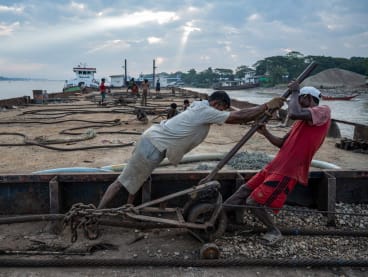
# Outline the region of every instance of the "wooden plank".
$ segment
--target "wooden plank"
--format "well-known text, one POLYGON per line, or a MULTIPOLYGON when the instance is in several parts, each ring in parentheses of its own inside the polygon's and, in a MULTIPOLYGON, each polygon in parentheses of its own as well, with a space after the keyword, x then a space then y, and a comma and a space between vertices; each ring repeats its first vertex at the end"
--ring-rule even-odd
POLYGON ((49 193, 50 213, 52 214, 56 214, 60 213, 60 194, 58 178, 56 175, 55 177, 50 180, 49 185, 49 193))
MULTIPOLYGON (((58 177, 56 176, 50 180, 49 185, 49 196, 50 214, 57 214, 61 213, 61 200, 60 189, 60 185, 58 181, 58 177)), ((60 220, 56 221, 50 221, 46 227, 46 230, 51 233, 60 233, 62 229, 62 222, 63 221, 60 220)))
POLYGON ((336 201, 336 177, 331 174, 327 172, 326 171, 327 181, 327 211, 329 212, 327 215, 327 225, 330 226, 335 226, 336 224, 336 217, 335 213, 336 201))

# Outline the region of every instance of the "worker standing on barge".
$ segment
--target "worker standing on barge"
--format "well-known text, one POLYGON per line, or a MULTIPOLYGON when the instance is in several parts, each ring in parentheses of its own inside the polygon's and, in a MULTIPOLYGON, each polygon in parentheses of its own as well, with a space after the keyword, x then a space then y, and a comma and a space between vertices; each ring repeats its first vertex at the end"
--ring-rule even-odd
POLYGON ((274 213, 277 213, 284 204, 288 195, 294 188, 297 183, 308 186, 308 172, 313 157, 322 144, 328 132, 331 121, 331 110, 327 105, 319 106, 319 102, 321 98, 321 94, 319 90, 313 87, 303 87, 300 91, 298 82, 292 82, 288 85, 292 92, 288 109, 288 115, 290 119, 296 120, 291 129, 283 138, 276 137, 269 132, 264 125, 259 128, 258 132, 265 136, 272 144, 280 148, 276 157, 224 202, 224 206, 227 211, 231 210, 231 206, 242 205, 246 204, 254 208, 248 207, 251 211, 269 230, 262 238, 265 244, 271 245, 276 243, 282 239, 282 235, 265 208, 274 208, 274 213))
POLYGON ((101 83, 99 87, 100 92, 101 96, 101 103, 102 105, 105 101, 106 97, 106 89, 107 89, 105 85, 105 80, 103 77, 101 80, 101 83))
POLYGON ((230 107, 230 98, 225 91, 215 91, 209 96, 208 100, 199 101, 195 101, 184 111, 173 117, 168 120, 164 120, 159 124, 154 124, 143 133, 134 150, 131 158, 118 178, 110 185, 100 201, 98 208, 104 208, 122 188, 127 191, 129 195, 127 203, 132 204, 134 200, 134 196, 154 170, 166 156, 173 165, 177 165, 185 154, 201 143, 206 137, 209 131, 211 124, 220 124, 227 123, 231 124, 248 122, 255 119, 270 109, 278 109, 284 104, 284 98, 280 97, 276 97, 265 104, 250 108, 246 108, 236 111, 227 111, 230 107))

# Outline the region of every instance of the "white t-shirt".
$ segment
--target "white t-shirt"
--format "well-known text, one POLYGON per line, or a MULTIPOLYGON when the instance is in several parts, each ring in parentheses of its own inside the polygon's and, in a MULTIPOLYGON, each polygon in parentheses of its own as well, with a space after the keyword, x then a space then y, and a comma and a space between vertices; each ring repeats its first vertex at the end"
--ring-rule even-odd
POLYGON ((177 165, 185 154, 198 145, 205 139, 209 131, 211 124, 222 124, 226 121, 231 112, 218 110, 210 106, 207 100, 195 101, 184 111, 173 117, 158 124, 153 125, 142 134, 149 138, 152 144, 161 152, 166 151, 166 156, 172 164, 177 165))

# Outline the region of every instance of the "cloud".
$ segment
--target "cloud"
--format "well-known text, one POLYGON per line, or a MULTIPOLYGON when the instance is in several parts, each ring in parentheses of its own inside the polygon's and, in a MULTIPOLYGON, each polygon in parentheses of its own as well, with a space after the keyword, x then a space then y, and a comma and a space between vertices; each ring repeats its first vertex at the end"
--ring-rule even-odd
MULTIPOLYGON (((123 60, 128 59, 128 72, 132 77, 142 72, 147 73, 152 72, 152 60, 156 59, 157 70, 167 72, 186 71, 192 68, 201 71, 209 67, 234 69, 242 64, 250 66, 260 59, 275 55, 283 55, 289 50, 301 52, 306 55, 326 55, 343 57, 360 56, 367 56, 368 50, 367 46, 368 6, 365 1, 354 0, 286 1, 239 0, 227 1, 186 0, 178 1, 127 0, 123 1, 79 0, 4 0, 0 6, 0 59, 6 58, 10 63, 22 65, 28 62, 32 65, 41 64, 53 69, 42 72, 31 71, 30 74, 43 74, 57 78, 66 79, 71 76, 57 76, 65 72, 70 73, 73 65, 82 61, 98 68, 98 73, 107 76, 121 70, 123 60)), ((0 66, 1 75, 6 75, 8 71, 5 65, 0 66)))
POLYGON ((350 14, 341 13, 337 14, 330 13, 326 11, 322 11, 317 14, 320 18, 321 24, 328 30, 332 32, 343 32, 345 33, 349 32, 354 33, 359 32, 366 29, 368 23, 367 14, 354 13, 350 14))
POLYGON ((9 25, 1 24, 0 22, 0 36, 7 36, 11 35, 19 26, 20 24, 19 22, 15 22, 9 25))
POLYGON ((253 14, 252 14, 249 16, 248 16, 247 20, 250 21, 258 21, 261 17, 259 14, 255 13, 253 14))
POLYGON ((130 47, 130 45, 128 42, 121 40, 113 40, 111 41, 107 41, 100 45, 95 46, 91 49, 87 51, 87 53, 92 54, 96 52, 108 50, 118 49, 119 50, 125 49, 130 47))
POLYGON ((197 27, 193 26, 195 25, 195 22, 193 21, 189 22, 186 22, 184 26, 181 28, 183 29, 182 38, 181 40, 182 44, 186 44, 190 34, 195 31, 201 31, 201 29, 197 27))
MULTIPOLYGON (((113 16, 99 17, 78 22, 73 20, 72 24, 64 24, 44 26, 42 32, 29 30, 26 32, 19 33, 16 40, 7 42, 13 47, 27 51, 33 48, 41 49, 44 47, 50 47, 51 45, 68 43, 72 40, 82 40, 97 36, 104 37, 103 33, 119 30, 142 26, 146 24, 165 24, 171 21, 177 20, 177 15, 173 12, 159 12, 144 11, 140 12, 135 12, 131 14, 123 14, 120 16, 113 16), (27 44, 18 44, 19 40, 29 41, 27 44)), ((106 47, 102 46, 90 51, 94 51, 105 48, 106 47)), ((13 27, 16 25, 12 25, 9 27, 13 27)), ((106 45, 105 41, 102 45, 106 45)))
POLYGON ((26 60, 16 63, 15 63, 8 59, 0 59, 0 68, 6 68, 9 73, 9 76, 15 77, 17 77, 12 74, 17 74, 20 72, 30 72, 40 70, 44 70, 46 67, 46 65, 41 63, 36 63, 30 62, 26 60))
POLYGON ((73 1, 70 4, 70 8, 73 10, 78 9, 76 10, 82 11, 82 12, 86 10, 86 5, 82 3, 78 3, 73 1))
POLYGON ((23 6, 19 6, 15 5, 16 6, 10 6, 0 5, 0 13, 14 13, 19 14, 23 13, 24 9, 24 7, 23 6))
POLYGON ((110 29, 116 28, 134 26, 145 24, 149 22, 153 23, 164 24, 168 23, 172 21, 178 20, 178 15, 174 12, 170 12, 162 11, 156 12, 146 10, 142 11, 136 12, 129 14, 122 14, 119 16, 102 18, 97 20, 96 23, 101 24, 98 28, 112 28, 110 29))
POLYGON ((161 65, 165 62, 165 58, 163 57, 156 57, 155 61, 156 63, 156 65, 161 65))
POLYGON ((162 38, 154 37, 148 37, 147 40, 149 44, 157 44, 161 42, 162 42, 162 38))

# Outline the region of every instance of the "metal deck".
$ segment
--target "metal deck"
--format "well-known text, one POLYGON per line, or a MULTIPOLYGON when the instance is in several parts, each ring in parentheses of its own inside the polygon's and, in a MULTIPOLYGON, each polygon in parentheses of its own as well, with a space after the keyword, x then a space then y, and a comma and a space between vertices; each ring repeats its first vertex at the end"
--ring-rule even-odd
MULTIPOLYGON (((40 214, 51 213, 66 213, 73 204, 81 202, 87 204, 91 203, 97 205, 108 185, 115 180, 119 173, 63 173, 61 174, 49 174, 37 175, 33 174, 15 175, 0 175, 0 215, 9 215, 40 214)), ((355 171, 328 170, 324 171, 312 171, 309 175, 309 187, 298 185, 288 197, 287 204, 315 208, 320 210, 335 211, 335 202, 354 203, 368 203, 368 171, 355 171)), ((154 199, 195 186, 202 179, 208 175, 208 171, 193 171, 185 172, 161 171, 157 173, 153 173, 151 183, 146 183, 138 194, 136 204, 154 199)), ((216 178, 221 184, 220 191, 224 199, 230 196, 238 187, 259 171, 225 171, 217 174, 216 178)), ((117 207, 125 203, 127 195, 121 192, 110 205, 117 207)), ((179 206, 184 204, 187 198, 179 199, 174 203, 168 203, 169 206, 179 206)))

